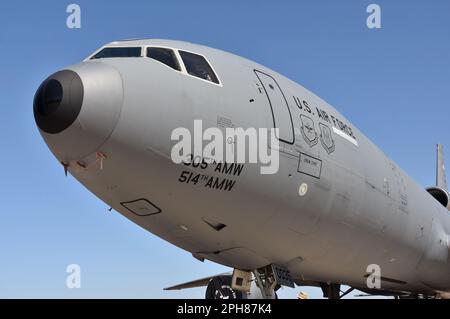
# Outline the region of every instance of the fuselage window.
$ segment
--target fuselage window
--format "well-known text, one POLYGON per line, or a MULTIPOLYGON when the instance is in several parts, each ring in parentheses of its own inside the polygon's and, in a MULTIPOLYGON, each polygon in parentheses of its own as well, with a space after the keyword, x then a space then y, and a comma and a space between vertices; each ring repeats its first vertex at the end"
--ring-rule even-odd
POLYGON ((218 79, 213 70, 207 61, 204 57, 199 55, 184 51, 179 51, 183 61, 186 68, 187 73, 191 75, 214 83, 219 84, 218 79))
POLYGON ((140 57, 141 55, 141 47, 108 47, 103 49, 92 57, 91 59, 113 58, 121 58, 136 57, 140 57))
POLYGON ((147 48, 147 57, 151 58, 160 62, 178 71, 181 71, 180 64, 179 66, 178 60, 173 50, 164 48, 150 47, 151 48, 147 48))

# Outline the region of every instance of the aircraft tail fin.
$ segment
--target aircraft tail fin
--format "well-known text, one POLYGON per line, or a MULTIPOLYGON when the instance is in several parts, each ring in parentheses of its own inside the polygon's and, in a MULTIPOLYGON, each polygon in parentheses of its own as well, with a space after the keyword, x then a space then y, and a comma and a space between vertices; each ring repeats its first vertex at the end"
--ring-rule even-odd
POLYGON ((447 190, 448 190, 446 176, 445 171, 445 167, 443 155, 443 148, 441 144, 437 144, 437 153, 436 174, 436 186, 442 189, 447 190))

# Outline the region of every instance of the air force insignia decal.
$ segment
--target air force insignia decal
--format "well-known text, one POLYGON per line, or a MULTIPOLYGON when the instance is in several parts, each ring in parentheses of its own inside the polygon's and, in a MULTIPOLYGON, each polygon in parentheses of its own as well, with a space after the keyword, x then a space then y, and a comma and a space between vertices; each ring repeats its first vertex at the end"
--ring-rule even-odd
POLYGON ((320 137, 321 143, 324 148, 327 152, 329 154, 331 154, 335 149, 335 143, 333 139, 331 130, 328 126, 321 123, 319 123, 320 131, 321 132, 320 137))
POLYGON ((301 115, 300 118, 301 118, 302 126, 301 132, 304 139, 307 144, 311 147, 312 147, 318 143, 318 135, 316 131, 315 132, 314 124, 313 120, 307 116, 301 115))

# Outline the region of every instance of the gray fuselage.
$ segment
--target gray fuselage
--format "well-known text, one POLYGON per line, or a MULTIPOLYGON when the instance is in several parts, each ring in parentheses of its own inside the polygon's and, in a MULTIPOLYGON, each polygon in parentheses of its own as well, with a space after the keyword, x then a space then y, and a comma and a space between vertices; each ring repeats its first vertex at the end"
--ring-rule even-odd
POLYGON ((327 103, 298 84, 259 64, 226 52, 184 42, 159 40, 114 42, 108 46, 154 46, 180 49, 200 54, 207 58, 220 80, 220 85, 199 79, 172 69, 157 61, 144 57, 87 60, 66 69, 76 72, 83 82, 85 98, 78 118, 72 126, 57 134, 41 133, 58 160, 64 163, 71 174, 100 199, 138 225, 196 256, 238 269, 252 270, 271 264, 285 265, 297 282, 329 282, 346 284, 355 287, 366 287, 367 266, 373 264, 380 265, 383 290, 430 293, 450 290, 449 234, 450 230, 449 211, 417 184, 343 116, 327 103), (221 167, 217 164, 199 165, 174 164, 171 158, 171 132, 178 127, 192 129, 194 120, 202 120, 204 127, 280 128, 280 170, 274 175, 260 175, 260 164, 221 167), (199 183, 179 182, 184 171, 201 177, 199 183), (299 188, 303 183, 308 186, 307 193, 300 197, 299 188), (214 183, 207 184, 209 178, 213 178, 214 183))

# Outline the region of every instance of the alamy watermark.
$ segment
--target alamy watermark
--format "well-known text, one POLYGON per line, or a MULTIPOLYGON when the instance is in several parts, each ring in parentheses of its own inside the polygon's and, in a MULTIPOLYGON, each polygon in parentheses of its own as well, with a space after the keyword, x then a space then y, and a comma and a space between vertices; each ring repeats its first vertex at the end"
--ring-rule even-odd
POLYGON ((381 268, 379 265, 375 264, 370 264, 369 266, 368 264, 366 271, 368 274, 366 281, 366 284, 369 289, 381 289, 381 268))
POLYGON ((79 5, 77 4, 69 4, 66 9, 66 13, 70 13, 66 20, 66 22, 67 28, 72 29, 80 29, 81 27, 81 9, 79 5))
POLYGON ((178 142, 172 147, 171 156, 173 162, 179 164, 186 162, 191 157, 196 158, 200 158, 207 162, 226 163, 261 163, 260 174, 274 174, 278 172, 279 168, 279 142, 277 138, 279 129, 257 128, 249 128, 245 129, 241 128, 227 127, 224 135, 221 129, 216 127, 211 127, 203 130, 203 124, 202 120, 194 120, 194 124, 193 135, 189 129, 180 127, 173 130, 171 136, 171 140, 178 142))
POLYGON ((366 23, 368 28, 371 29, 381 29, 381 7, 377 4, 370 4, 367 8, 367 13, 371 13, 370 14, 367 18, 366 23))
POLYGON ((77 289, 81 288, 81 267, 77 264, 71 264, 67 266, 66 271, 69 274, 66 279, 66 287, 70 289, 77 289))

